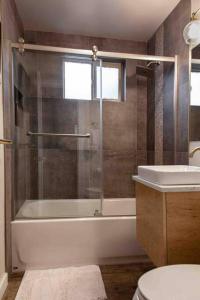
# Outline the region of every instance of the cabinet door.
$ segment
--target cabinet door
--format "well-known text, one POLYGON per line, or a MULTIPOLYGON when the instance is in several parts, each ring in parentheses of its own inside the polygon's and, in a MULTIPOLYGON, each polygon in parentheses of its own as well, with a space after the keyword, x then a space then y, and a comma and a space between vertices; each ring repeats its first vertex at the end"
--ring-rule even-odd
POLYGON ((168 264, 200 264, 200 192, 190 192, 188 193, 166 193, 167 219, 167 232, 168 260, 168 264))
POLYGON ((137 220, 137 238, 147 254, 156 266, 166 265, 167 261, 166 246, 166 213, 165 198, 165 194, 145 186, 139 183, 136 183, 136 198, 137 220))

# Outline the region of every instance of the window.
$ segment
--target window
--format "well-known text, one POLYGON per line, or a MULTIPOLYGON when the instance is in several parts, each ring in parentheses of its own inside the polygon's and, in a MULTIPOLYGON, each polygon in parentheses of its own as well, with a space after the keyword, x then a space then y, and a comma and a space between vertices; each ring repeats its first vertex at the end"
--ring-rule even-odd
POLYGON ((91 100, 92 96, 91 86, 92 84, 92 66, 90 63, 74 62, 65 62, 64 65, 64 98, 68 99, 87 100, 91 100))
MULTIPOLYGON (((121 101, 122 99, 121 95, 122 87, 122 64, 120 63, 103 62, 102 71, 102 98, 105 100, 110 100, 121 101)), ((97 89, 96 87, 97 93, 97 98, 100 98, 100 67, 97 67, 97 89)))
MULTIPOLYGON (((97 66, 93 73, 92 63, 79 60, 75 61, 64 61, 64 98, 67 99, 88 100, 92 100, 92 89, 95 94, 94 98, 100 98, 100 68, 101 67, 97 66)), ((124 97, 125 85, 125 66, 123 62, 115 61, 117 62, 103 61, 102 66, 102 98, 105 100, 122 101, 124 97)))
POLYGON ((191 106, 200 106, 200 72, 194 71, 192 71, 191 74, 191 106))

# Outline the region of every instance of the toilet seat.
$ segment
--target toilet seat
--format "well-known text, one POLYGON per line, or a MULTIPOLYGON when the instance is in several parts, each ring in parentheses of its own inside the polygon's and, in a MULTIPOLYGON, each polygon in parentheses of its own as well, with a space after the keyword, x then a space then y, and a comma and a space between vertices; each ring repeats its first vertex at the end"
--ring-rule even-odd
POLYGON ((138 289, 143 299, 154 300, 190 300, 200 300, 200 265, 172 265, 158 268, 150 271, 146 273, 139 279, 138 284, 138 289))

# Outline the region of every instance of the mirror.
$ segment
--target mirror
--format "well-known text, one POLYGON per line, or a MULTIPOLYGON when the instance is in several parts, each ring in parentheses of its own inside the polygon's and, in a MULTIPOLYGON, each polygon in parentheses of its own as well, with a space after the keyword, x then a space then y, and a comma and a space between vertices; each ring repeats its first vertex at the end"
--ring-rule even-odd
POLYGON ((192 151, 198 147, 200 147, 200 45, 199 45, 192 49, 191 54, 191 83, 190 104, 190 122, 189 126, 190 130, 189 139, 189 151, 190 155, 189 162, 190 165, 200 166, 200 151, 198 151, 193 154, 192 155, 192 151))

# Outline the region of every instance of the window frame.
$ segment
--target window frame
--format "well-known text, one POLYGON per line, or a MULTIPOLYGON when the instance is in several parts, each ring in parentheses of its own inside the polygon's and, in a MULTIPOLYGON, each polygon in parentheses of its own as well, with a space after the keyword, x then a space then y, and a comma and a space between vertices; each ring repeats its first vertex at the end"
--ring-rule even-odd
POLYGON ((63 60, 63 98, 64 100, 73 101, 91 101, 93 97, 93 65, 91 59, 90 59, 86 57, 77 57, 79 58, 72 57, 68 57, 64 59, 63 60), (68 62, 77 63, 90 64, 91 66, 91 99, 85 99, 67 98, 65 96, 66 92, 65 91, 65 63, 67 63, 68 62))
MULTIPOLYGON (((122 102, 126 100, 126 62, 125 60, 113 59, 102 59, 102 70, 104 66, 105 67, 112 68, 116 68, 119 70, 118 89, 118 99, 107 98, 103 97, 103 101, 122 102), (118 68, 117 66, 118 64, 118 68)), ((95 71, 95 95, 97 96, 97 75, 95 71)), ((97 99, 99 98, 95 98, 97 99)))
MULTIPOLYGON (((200 65, 198 64, 192 64, 191 73, 191 74, 194 73, 200 73, 200 65)), ((199 105, 193 105, 192 103, 192 99, 190 99, 190 106, 195 106, 193 107, 198 106, 200 106, 200 102, 199 105)), ((192 81, 191 79, 190 86, 191 91, 192 89, 192 81)))
MULTIPOLYGON (((68 57, 64 59, 63 60, 63 98, 70 101, 86 101, 99 100, 99 98, 97 98, 97 67, 99 66, 94 65, 94 64, 90 57, 89 57, 83 56, 85 57, 68 57), (91 99, 78 99, 66 98, 65 95, 65 63, 67 62, 89 64, 91 65, 91 99)), ((127 60, 102 58, 102 69, 104 66, 107 67, 116 68, 116 64, 118 64, 119 75, 118 90, 118 95, 119 95, 118 99, 116 99, 102 98, 103 101, 122 102, 126 101, 126 61, 127 60)))

